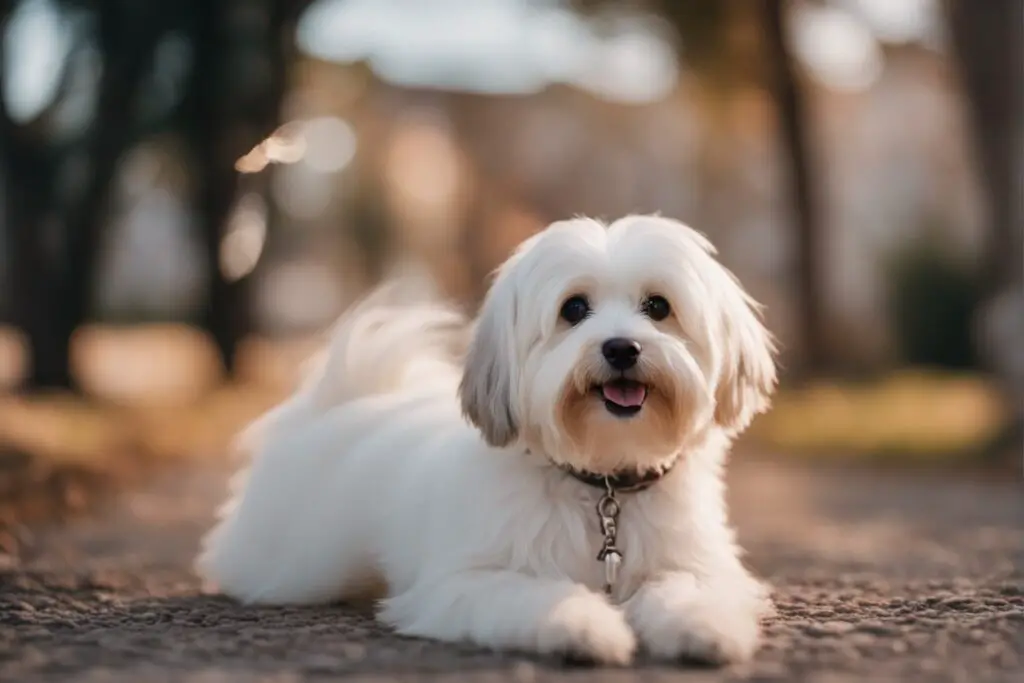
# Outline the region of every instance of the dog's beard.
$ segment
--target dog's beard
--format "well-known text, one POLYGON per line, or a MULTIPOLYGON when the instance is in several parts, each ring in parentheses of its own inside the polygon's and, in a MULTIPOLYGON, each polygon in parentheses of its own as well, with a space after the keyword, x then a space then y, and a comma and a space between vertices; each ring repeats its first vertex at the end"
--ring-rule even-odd
POLYGON ((553 419, 546 425, 540 424, 527 438, 537 444, 547 457, 559 465, 599 474, 632 471, 640 472, 661 469, 670 464, 706 429, 713 405, 703 375, 691 358, 670 360, 651 353, 634 368, 624 372, 615 371, 595 358, 597 354, 584 352, 562 383, 553 403, 553 419))

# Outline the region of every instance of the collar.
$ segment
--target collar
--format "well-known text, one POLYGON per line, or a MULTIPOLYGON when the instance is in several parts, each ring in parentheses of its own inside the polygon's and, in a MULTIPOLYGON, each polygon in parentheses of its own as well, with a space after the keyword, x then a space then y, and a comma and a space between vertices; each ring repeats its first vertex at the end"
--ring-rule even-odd
POLYGON ((634 470, 621 470, 609 476, 588 471, 568 467, 560 466, 562 470, 577 480, 589 486, 602 490, 626 493, 644 491, 665 477, 674 467, 676 460, 673 461, 657 469, 642 471, 634 470))

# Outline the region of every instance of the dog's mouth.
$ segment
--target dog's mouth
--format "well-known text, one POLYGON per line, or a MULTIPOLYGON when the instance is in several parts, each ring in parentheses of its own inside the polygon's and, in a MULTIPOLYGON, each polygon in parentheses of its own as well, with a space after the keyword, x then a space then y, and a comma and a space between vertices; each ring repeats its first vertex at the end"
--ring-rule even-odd
POLYGON ((639 413, 647 397, 648 389, 646 385, 638 381, 622 378, 608 381, 594 387, 594 392, 600 396, 609 412, 618 417, 629 417, 639 413))

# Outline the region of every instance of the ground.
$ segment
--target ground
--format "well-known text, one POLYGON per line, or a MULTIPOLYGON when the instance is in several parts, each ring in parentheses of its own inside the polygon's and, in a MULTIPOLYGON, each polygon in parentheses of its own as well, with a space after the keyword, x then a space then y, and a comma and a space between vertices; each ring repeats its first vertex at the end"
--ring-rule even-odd
POLYGON ((397 637, 375 624, 367 613, 340 606, 300 609, 246 608, 221 598, 203 595, 189 564, 225 483, 221 466, 206 464, 162 476, 150 486, 119 498, 102 514, 55 529, 21 529, 23 556, 0 568, 0 681, 303 681, 358 674, 380 681, 421 679, 536 681, 580 679, 591 681, 669 680, 704 681, 760 680, 834 682, 861 680, 970 681, 1024 681, 1024 502, 1019 479, 943 474, 903 473, 817 467, 739 453, 729 474, 735 516, 751 567, 774 584, 779 615, 767 625, 766 644, 752 663, 718 671, 640 663, 637 670, 590 670, 527 657, 509 656, 397 637))

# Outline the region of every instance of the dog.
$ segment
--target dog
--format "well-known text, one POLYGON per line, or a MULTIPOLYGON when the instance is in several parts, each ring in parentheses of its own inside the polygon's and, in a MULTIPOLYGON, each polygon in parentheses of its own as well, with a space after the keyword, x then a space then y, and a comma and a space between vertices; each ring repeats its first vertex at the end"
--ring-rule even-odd
POLYGON ((641 650, 656 658, 724 664, 748 659, 757 649, 762 619, 771 612, 770 590, 744 567, 724 501, 723 464, 732 441, 769 403, 776 383, 775 344, 762 322, 761 307, 718 260, 706 237, 680 222, 657 216, 630 215, 608 224, 582 217, 559 221, 527 239, 497 271, 477 319, 469 323, 453 308, 382 289, 341 317, 324 352, 292 396, 244 431, 239 446, 249 459, 199 554, 196 569, 211 587, 248 604, 304 604, 374 600, 378 618, 400 634, 543 655, 558 655, 602 665, 626 665, 641 650))

